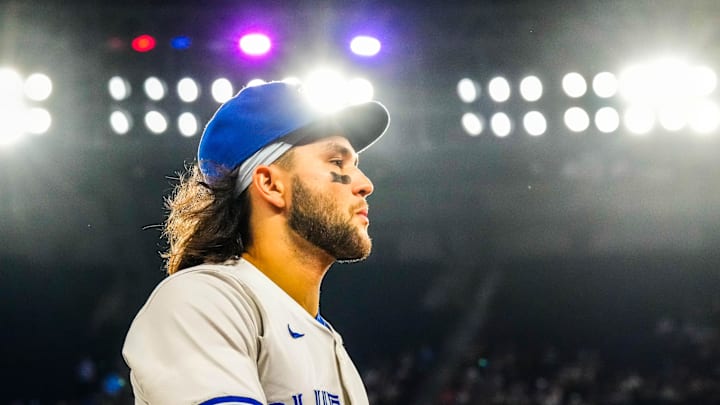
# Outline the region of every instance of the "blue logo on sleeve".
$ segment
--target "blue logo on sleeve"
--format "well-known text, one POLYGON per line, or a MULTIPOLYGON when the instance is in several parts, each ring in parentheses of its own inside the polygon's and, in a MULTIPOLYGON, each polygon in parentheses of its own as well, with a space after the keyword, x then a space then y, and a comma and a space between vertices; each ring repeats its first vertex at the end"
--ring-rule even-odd
POLYGON ((288 325, 288 331, 290 335, 293 339, 297 339, 302 337, 306 335, 303 333, 296 332, 291 329, 289 323, 288 325))

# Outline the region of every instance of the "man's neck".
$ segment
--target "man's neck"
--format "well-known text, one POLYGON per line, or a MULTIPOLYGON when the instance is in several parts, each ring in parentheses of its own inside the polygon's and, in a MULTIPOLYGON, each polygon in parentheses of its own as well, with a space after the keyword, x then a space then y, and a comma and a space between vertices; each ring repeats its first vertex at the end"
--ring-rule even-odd
POLYGON ((268 241, 256 240, 242 256, 246 260, 255 266, 297 302, 313 317, 319 313, 320 287, 324 276, 334 261, 322 252, 317 252, 318 247, 284 243, 288 240, 272 240, 268 241))

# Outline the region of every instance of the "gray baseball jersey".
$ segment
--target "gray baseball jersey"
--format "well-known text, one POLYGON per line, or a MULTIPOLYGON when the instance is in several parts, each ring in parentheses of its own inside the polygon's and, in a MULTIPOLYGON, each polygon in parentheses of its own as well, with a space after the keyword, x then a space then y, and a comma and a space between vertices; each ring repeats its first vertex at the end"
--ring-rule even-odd
POLYGON ((221 265, 203 265, 183 270, 162 281, 153 292, 132 323, 123 348, 123 355, 129 367, 136 404, 170 404, 355 405, 368 405, 368 398, 359 374, 344 348, 341 336, 319 316, 314 318, 272 281, 247 261, 239 261, 221 265))

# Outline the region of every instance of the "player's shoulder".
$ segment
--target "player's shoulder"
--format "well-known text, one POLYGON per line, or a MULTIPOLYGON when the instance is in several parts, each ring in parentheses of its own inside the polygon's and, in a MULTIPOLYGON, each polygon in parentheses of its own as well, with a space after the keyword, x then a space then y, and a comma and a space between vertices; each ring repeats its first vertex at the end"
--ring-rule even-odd
POLYGON ((226 264, 202 264, 200 265, 184 269, 168 276, 157 285, 151 297, 159 292, 170 289, 196 288, 203 285, 233 287, 236 282, 236 277, 233 276, 233 266, 226 264))
POLYGON ((240 266, 238 261, 219 264, 204 264, 185 269, 167 277, 158 284, 148 298, 140 313, 144 312, 149 307, 171 307, 190 303, 194 306, 201 305, 209 305, 216 306, 222 304, 233 304, 239 302, 248 303, 256 305, 258 300, 257 293, 257 287, 253 285, 252 277, 244 273, 252 273, 254 269, 249 269, 244 266, 240 266))

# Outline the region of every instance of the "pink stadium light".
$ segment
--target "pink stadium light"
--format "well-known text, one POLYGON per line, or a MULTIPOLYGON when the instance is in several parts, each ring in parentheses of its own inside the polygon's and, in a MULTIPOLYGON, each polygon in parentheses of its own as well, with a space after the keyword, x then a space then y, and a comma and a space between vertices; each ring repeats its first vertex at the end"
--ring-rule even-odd
POLYGON ((241 37, 238 43, 238 46, 241 51, 247 55, 252 56, 261 56, 267 54, 270 50, 272 46, 270 38, 266 35, 262 33, 250 33, 241 37))

